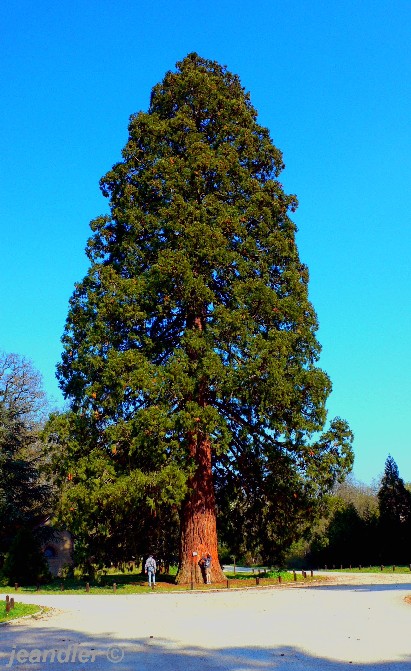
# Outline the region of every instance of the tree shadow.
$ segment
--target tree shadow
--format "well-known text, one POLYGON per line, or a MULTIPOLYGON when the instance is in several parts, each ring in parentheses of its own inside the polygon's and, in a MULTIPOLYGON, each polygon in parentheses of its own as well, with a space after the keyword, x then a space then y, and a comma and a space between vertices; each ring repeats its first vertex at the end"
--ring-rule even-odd
POLYGON ((199 646, 188 646, 171 639, 150 637, 133 639, 129 637, 121 639, 109 632, 98 635, 88 636, 69 629, 60 630, 46 626, 34 627, 16 624, 3 627, 0 636, 0 668, 39 671, 55 671, 65 669, 69 671, 80 668, 99 671, 134 671, 199 671, 253 671, 343 671, 347 669, 358 671, 405 671, 411 667, 411 655, 401 660, 361 663, 355 660, 343 661, 314 655, 296 646, 280 646, 266 647, 256 646, 207 648, 199 646), (21 650, 26 658, 22 663, 16 658, 21 650))

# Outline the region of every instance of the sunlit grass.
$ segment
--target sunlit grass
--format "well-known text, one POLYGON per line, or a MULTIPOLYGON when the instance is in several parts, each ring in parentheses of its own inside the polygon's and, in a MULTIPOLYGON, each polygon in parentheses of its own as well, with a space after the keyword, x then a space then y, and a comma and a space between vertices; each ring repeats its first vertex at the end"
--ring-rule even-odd
POLYGON ((411 574, 410 565, 401 565, 403 566, 391 565, 386 566, 378 565, 372 566, 360 566, 342 567, 336 568, 335 566, 322 569, 325 570, 341 573, 359 573, 357 572, 366 573, 375 573, 396 574, 394 573, 403 574, 411 574))
MULTIPOLYGON (((46 594, 118 594, 122 595, 135 594, 144 594, 152 592, 180 592, 192 589, 191 584, 179 585, 175 584, 175 574, 157 574, 155 590, 149 587, 146 577, 142 573, 129 574, 109 572, 110 574, 103 575, 94 580, 88 580, 83 578, 57 579, 48 584, 38 586, 22 586, 16 591, 14 586, 4 585, 0 587, 1 592, 15 595, 19 593, 46 594)), ((207 591, 211 589, 243 588, 247 587, 270 586, 298 582, 309 582, 313 579, 308 571, 304 579, 302 571, 295 573, 295 579, 292 572, 284 571, 270 571, 265 572, 260 570, 254 574, 234 572, 226 573, 226 580, 220 583, 204 584, 193 584, 194 589, 207 591)))
POLYGON ((7 614, 6 609, 6 600, 0 602, 0 622, 4 622, 12 620, 21 617, 38 613, 42 610, 40 606, 32 604, 19 603, 15 603, 14 607, 7 614))

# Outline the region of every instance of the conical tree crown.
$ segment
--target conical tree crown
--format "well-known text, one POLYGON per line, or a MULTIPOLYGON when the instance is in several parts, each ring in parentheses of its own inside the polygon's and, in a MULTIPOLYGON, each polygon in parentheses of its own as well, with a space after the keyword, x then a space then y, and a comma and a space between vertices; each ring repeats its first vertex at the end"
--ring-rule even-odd
POLYGON ((390 454, 386 460, 384 473, 378 495, 380 514, 382 521, 387 520, 399 524, 409 519, 411 515, 411 495, 405 487, 403 480, 400 476, 398 466, 390 454))
POLYGON ((281 152, 272 144, 268 131, 257 124, 256 114, 237 77, 218 64, 191 54, 152 91, 150 111, 132 116, 123 159, 101 181, 103 193, 110 199, 111 215, 91 222, 94 233, 87 246, 92 268, 73 296, 64 339, 66 352, 59 370, 62 389, 79 404, 92 408, 98 418, 131 418, 160 425, 170 438, 169 429, 181 436, 199 425, 213 437, 215 447, 226 447, 245 421, 245 406, 249 424, 280 432, 319 430, 325 419, 324 402, 331 388, 327 376, 313 365, 319 354, 316 317, 307 295, 308 271, 299 259, 294 237, 296 229, 287 212, 297 206, 295 196, 287 196, 277 178, 283 166, 281 152))

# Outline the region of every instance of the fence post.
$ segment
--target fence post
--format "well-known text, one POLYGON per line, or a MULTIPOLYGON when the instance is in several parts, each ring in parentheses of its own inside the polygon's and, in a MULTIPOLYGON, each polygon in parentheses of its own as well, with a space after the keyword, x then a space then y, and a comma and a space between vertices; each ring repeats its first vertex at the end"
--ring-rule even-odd
POLYGON ((6 613, 9 613, 10 611, 10 599, 9 595, 6 595, 6 613))
POLYGON ((230 586, 229 579, 226 580, 226 585, 227 589, 231 587, 230 586))
POLYGON ((260 577, 258 576, 255 577, 256 583, 256 585, 259 585, 260 583, 260 577))
POLYGON ((113 586, 113 592, 116 593, 117 589, 117 585, 114 581, 113 586))
POLYGON ((10 609, 14 609, 15 605, 14 599, 12 596, 10 599, 9 606, 10 604, 10 609))
POLYGON ((294 581, 297 581, 297 575, 295 570, 293 570, 293 577, 294 581))
POLYGON ((90 586, 88 582, 87 581, 86 586, 85 588, 87 593, 91 592, 90 591, 90 586))
POLYGON ((281 584, 282 580, 281 575, 279 575, 278 578, 278 583, 281 584))
POLYGON ((15 586, 15 591, 18 591, 19 585, 16 581, 15 586))
POLYGON ((395 572, 396 568, 395 564, 394 566, 393 564, 393 572, 395 572))

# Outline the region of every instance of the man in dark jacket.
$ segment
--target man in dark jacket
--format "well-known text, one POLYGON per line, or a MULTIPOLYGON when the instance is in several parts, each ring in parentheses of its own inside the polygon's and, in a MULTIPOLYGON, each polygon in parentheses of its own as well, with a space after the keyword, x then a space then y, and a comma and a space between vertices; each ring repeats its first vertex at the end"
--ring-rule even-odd
POLYGON ((203 564, 205 576, 206 584, 211 584, 211 567, 212 559, 210 553, 207 553, 204 558, 203 560, 203 564))

